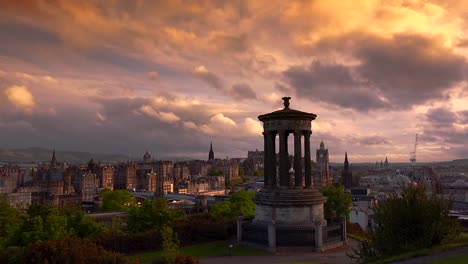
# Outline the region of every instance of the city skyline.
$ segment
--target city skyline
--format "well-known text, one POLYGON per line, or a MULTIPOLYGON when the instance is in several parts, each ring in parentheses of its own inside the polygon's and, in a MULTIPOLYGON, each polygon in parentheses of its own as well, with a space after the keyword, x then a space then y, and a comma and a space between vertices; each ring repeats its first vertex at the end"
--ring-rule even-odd
POLYGON ((468 93, 466 87, 468 5, 454 1, 324 1, 297 2, 269 1, 207 1, 202 4, 179 1, 85 1, 5 1, 0 4, 0 79, 0 148, 42 147, 100 153, 110 153, 141 157, 146 149, 155 157, 189 157, 206 159, 211 140, 217 158, 245 156, 248 150, 262 149, 262 127, 257 116, 282 108, 281 96, 291 96, 291 108, 318 114, 313 124, 311 142, 312 150, 318 148, 322 138, 330 152, 330 162, 343 162, 346 150, 351 162, 379 162, 388 156, 389 162, 409 162, 409 154, 414 148, 415 133, 420 136, 416 159, 423 162, 468 158, 468 93))

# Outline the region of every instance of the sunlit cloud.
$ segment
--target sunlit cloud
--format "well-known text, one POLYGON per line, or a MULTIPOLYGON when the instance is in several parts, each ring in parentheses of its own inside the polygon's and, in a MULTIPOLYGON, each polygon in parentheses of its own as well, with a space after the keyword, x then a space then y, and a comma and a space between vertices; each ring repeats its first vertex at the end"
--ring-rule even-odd
POLYGON ((35 101, 33 96, 26 86, 11 86, 5 90, 5 93, 10 102, 18 108, 18 109, 26 111, 30 111, 34 108, 35 104, 35 101))
POLYGON ((13 145, 40 144, 47 147, 58 142, 72 149, 101 152, 102 148, 111 151, 138 154, 152 141, 157 156, 179 153, 205 156, 206 145, 214 138, 225 147, 225 154, 231 156, 230 151, 242 157, 251 148, 262 148, 262 124, 256 116, 283 108, 281 97, 292 96, 291 108, 318 114, 313 124, 312 142, 314 147, 323 139, 331 154, 332 160, 342 162, 344 152, 348 151, 354 162, 382 160, 387 156, 393 161, 407 161, 417 132, 421 134, 420 160, 467 158, 468 152, 462 149, 468 144, 467 127, 468 95, 466 87, 468 44, 468 5, 462 1, 392 1, 376 0, 354 1, 211 1, 195 2, 173 1, 59 1, 0 1, 0 39, 9 39, 0 45, 0 125, 9 131, 0 130, 0 135, 13 145))

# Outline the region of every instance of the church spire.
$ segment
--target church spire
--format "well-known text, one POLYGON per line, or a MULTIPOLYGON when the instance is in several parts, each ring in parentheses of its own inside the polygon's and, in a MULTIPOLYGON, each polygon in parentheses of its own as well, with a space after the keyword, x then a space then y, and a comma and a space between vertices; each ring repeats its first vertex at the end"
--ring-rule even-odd
POLYGON ((344 167, 342 173, 342 179, 343 185, 346 189, 350 189, 353 185, 352 178, 352 173, 350 168, 348 159, 347 152, 345 152, 345 156, 344 167))
POLYGON ((212 146, 212 142, 210 142, 210 147, 209 156, 208 160, 211 161, 209 160, 214 160, 214 154, 212 146))
POLYGON ((53 149, 53 153, 52 158, 50 164, 51 162, 51 165, 55 166, 57 162, 56 160, 56 156, 55 149, 53 149))

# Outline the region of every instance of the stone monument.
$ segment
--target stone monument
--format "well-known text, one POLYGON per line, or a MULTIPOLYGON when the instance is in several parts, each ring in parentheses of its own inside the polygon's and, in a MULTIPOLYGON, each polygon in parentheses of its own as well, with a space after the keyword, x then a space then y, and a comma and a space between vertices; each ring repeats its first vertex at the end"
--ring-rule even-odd
POLYGON ((263 122, 264 132, 264 187, 254 196, 255 210, 255 217, 252 222, 242 227, 244 237, 243 241, 251 242, 267 246, 274 251, 279 247, 303 247, 315 250, 322 250, 322 231, 327 225, 324 215, 324 204, 327 200, 318 190, 313 187, 311 168, 311 146, 310 141, 312 122, 316 118, 315 114, 294 110, 289 107, 290 97, 283 97, 284 103, 284 109, 258 116, 258 119, 263 122), (294 138, 294 156, 292 169, 288 151, 288 137, 291 133, 294 138), (278 136, 279 161, 277 165, 276 145, 278 136), (302 158, 302 148, 304 154, 302 158))

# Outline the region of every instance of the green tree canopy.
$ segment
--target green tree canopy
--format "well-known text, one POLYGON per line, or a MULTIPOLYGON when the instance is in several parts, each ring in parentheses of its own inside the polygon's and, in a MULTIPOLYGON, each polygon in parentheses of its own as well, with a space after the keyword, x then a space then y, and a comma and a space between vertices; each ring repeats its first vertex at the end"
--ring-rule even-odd
POLYGON ((103 200, 103 211, 128 211, 134 204, 135 206, 135 199, 131 193, 125 190, 113 190, 105 189, 100 192, 100 194, 103 200))
POLYGON ((17 232, 20 228, 22 224, 22 217, 20 212, 15 207, 11 205, 9 200, 6 195, 0 195, 0 249, 7 245, 17 232))
POLYGON ((143 232, 148 230, 159 229, 163 226, 167 225, 172 222, 183 217, 185 215, 182 211, 170 209, 167 204, 167 201, 163 198, 158 198, 153 201, 146 199, 140 207, 135 206, 131 208, 128 215, 127 226, 128 230, 135 232, 143 232))
POLYGON ((423 186, 406 185, 402 188, 401 193, 389 193, 382 202, 377 205, 374 209, 374 227, 370 234, 370 240, 363 243, 355 252, 354 258, 358 258, 362 263, 368 262, 383 255, 401 254, 402 252, 435 246, 448 242, 456 238, 460 233, 460 228, 456 219, 449 218, 449 211, 452 205, 452 201, 444 198, 436 194, 428 195, 423 186))
POLYGON ((51 240, 59 240, 67 237, 78 236, 82 238, 91 237, 101 232, 105 229, 102 225, 98 223, 93 219, 83 213, 83 211, 78 208, 67 207, 39 206, 30 206, 28 213, 23 215, 23 219, 19 228, 16 229, 14 239, 11 239, 9 245, 14 246, 25 246, 33 242, 51 240))
POLYGON ((374 209, 374 216, 375 226, 373 234, 375 245, 379 251, 388 252, 398 252, 420 248, 428 247, 440 244, 456 237, 460 232, 458 223, 455 219, 451 219, 448 215, 452 206, 452 202, 436 194, 428 196, 423 186, 418 186, 408 185, 402 189, 401 194, 393 193, 388 194, 388 197, 374 209))
POLYGON ((324 205, 324 210, 325 218, 330 219, 333 217, 333 212, 335 212, 337 217, 344 217, 348 218, 349 216, 350 209, 352 205, 352 200, 351 195, 345 192, 343 186, 340 184, 335 184, 326 186, 321 189, 322 194, 327 197, 327 201, 324 205))
POLYGON ((224 175, 223 171, 216 169, 212 169, 208 171, 208 175, 211 176, 222 176, 224 175))
POLYGON ((210 212, 213 216, 217 217, 221 217, 227 219, 234 219, 238 216, 240 212, 246 217, 253 217, 255 214, 255 205, 251 199, 255 196, 255 192, 249 192, 245 190, 240 190, 230 196, 228 200, 215 204, 210 208, 210 212))

